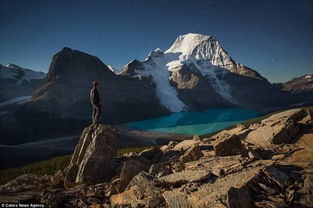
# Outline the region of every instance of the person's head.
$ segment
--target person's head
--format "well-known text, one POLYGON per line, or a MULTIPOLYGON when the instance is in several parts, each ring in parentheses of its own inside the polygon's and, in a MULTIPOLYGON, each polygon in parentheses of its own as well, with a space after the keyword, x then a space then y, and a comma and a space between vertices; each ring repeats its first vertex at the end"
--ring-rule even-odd
POLYGON ((94 81, 93 83, 93 87, 96 88, 98 87, 99 83, 98 81, 94 81))

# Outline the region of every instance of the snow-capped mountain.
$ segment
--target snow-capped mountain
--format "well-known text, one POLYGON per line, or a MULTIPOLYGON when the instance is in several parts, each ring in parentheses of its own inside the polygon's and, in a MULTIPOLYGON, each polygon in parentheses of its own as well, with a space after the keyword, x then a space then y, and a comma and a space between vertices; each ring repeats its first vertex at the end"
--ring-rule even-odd
POLYGON ((41 80, 45 78, 46 74, 46 73, 40 71, 36 71, 28 69, 23 68, 14 64, 8 64, 5 66, 4 66, 0 64, 0 78, 3 79, 10 79, 16 81, 17 86, 18 85, 21 85, 24 81, 29 83, 33 80, 41 80))
POLYGON ((31 95, 33 91, 37 88, 45 77, 47 75, 43 72, 39 72, 28 69, 23 68, 14 64, 9 64, 5 66, 0 64, 0 87, 1 85, 0 94, 0 101, 2 101, 20 96, 26 96, 31 95))
POLYGON ((181 53, 178 60, 184 61, 188 60, 193 62, 202 63, 206 63, 207 67, 218 67, 226 69, 231 72, 246 76, 255 78, 260 79, 264 79, 257 72, 242 65, 234 61, 228 54, 221 46, 217 40, 210 36, 199 34, 190 33, 182 36, 179 36, 171 47, 165 52, 166 54, 175 53, 181 53))
POLYGON ((210 36, 199 34, 190 33, 178 37, 169 49, 164 52, 159 49, 152 51, 143 63, 135 60, 124 67, 119 74, 123 76, 142 77, 148 77, 155 83, 158 96, 162 105, 173 112, 177 112, 185 110, 202 110, 214 106, 258 106, 270 104, 279 93, 267 80, 255 71, 239 63, 235 62, 221 46, 217 40, 210 36), (254 92, 250 91, 252 87, 254 92))

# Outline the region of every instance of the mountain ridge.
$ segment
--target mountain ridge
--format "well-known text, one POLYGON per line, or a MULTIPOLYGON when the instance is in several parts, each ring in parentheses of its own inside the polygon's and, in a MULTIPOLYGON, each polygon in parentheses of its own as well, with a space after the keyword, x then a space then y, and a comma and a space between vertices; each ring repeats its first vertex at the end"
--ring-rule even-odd
POLYGON ((27 69, 11 63, 5 66, 0 64, 0 101, 5 101, 16 97, 23 96, 29 96, 41 83, 46 75, 44 72, 31 70, 32 69, 27 69))
POLYGON ((6 139, 1 142, 9 144, 19 143, 49 136, 58 136, 46 134, 62 134, 71 130, 76 130, 90 123, 91 107, 89 95, 93 80, 97 80, 101 83, 99 91, 102 102, 102 122, 115 124, 147 119, 181 111, 202 111, 211 108, 236 107, 252 109, 256 109, 263 112, 291 107, 297 101, 297 96, 281 90, 270 83, 260 75, 238 63, 233 61, 224 49, 215 40, 208 36, 196 34, 189 34, 189 39, 197 39, 191 42, 195 44, 182 49, 182 36, 177 39, 169 50, 163 52, 159 49, 152 51, 143 62, 136 60, 130 61, 120 72, 115 73, 97 57, 83 52, 66 47, 54 55, 46 78, 32 95, 32 100, 11 111, 1 118, 7 122, 1 122, 0 129, 6 139), (233 67, 223 68, 213 64, 231 63, 233 67), (28 129, 38 128, 36 135, 28 129), (241 70, 237 70, 236 66, 243 66, 241 70), (209 45, 213 45, 210 50, 209 45))

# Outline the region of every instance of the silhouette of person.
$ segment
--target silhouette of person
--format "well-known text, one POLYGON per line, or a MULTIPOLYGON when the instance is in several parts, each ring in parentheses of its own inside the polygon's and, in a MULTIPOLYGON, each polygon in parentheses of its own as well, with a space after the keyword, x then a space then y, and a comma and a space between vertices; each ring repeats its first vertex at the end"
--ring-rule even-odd
POLYGON ((92 106, 93 106, 92 121, 93 124, 97 124, 98 123, 101 111, 100 97, 99 94, 98 89, 99 83, 98 81, 94 81, 93 83, 93 87, 90 93, 90 98, 92 106))

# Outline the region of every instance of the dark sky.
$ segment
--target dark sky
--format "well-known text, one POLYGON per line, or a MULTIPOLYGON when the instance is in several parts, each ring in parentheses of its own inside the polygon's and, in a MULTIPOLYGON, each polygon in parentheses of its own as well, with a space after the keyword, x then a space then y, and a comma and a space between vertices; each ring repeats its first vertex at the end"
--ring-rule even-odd
POLYGON ((206 0, 140 0, 90 1, 68 0, 64 1, 50 0, 0 0, 0 64, 14 63, 23 67, 44 71, 48 70, 53 55, 66 46, 86 52, 98 57, 106 64, 119 69, 133 59, 143 60, 152 49, 159 48, 166 50, 171 45, 178 35, 189 33, 200 33, 210 35, 216 38, 233 59, 256 70, 272 82, 283 81, 307 73, 313 73, 313 0, 214 0, 210 1, 206 0))

